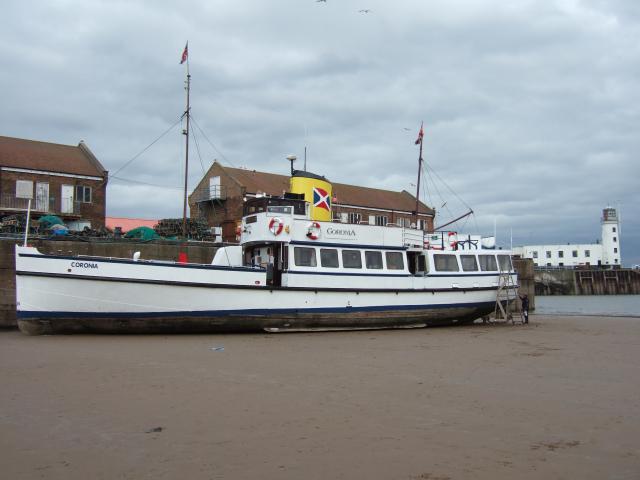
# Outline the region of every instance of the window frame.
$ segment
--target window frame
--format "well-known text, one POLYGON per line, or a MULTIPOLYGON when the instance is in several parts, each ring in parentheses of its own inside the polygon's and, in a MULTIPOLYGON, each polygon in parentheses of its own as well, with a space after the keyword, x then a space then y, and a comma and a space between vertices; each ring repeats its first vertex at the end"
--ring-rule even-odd
POLYGON ((342 249, 341 251, 342 267, 350 269, 362 269, 362 255, 361 250, 351 249, 342 249), (351 262, 357 258, 354 254, 355 253, 359 254, 357 256, 358 262, 351 262))
POLYGON ((293 250, 294 258, 294 265, 298 267, 309 267, 313 268, 317 267, 317 260, 316 249, 312 247, 301 247, 295 246, 293 250), (303 263, 299 263, 299 261, 302 258, 298 255, 305 251, 313 252, 309 259, 310 260, 309 264, 303 263))

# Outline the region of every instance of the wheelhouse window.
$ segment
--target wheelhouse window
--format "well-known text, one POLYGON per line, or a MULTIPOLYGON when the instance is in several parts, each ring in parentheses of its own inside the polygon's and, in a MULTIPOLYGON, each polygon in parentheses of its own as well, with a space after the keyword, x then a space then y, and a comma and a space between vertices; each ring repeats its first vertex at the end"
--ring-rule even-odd
POLYGON ((273 214, 286 214, 291 215, 293 211, 293 207, 291 206, 268 206, 267 208, 267 212, 273 214))
POLYGON ((461 255, 460 258, 461 263, 463 272, 464 271, 477 271, 478 269, 478 264, 475 255, 461 255))
POLYGON ((434 264, 436 271, 459 271, 459 268, 456 255, 438 254, 434 254, 434 264))
POLYGON ((501 271, 511 271, 512 269, 511 257, 508 255, 498 255, 498 263, 501 271))
POLYGON ((338 268, 339 266, 338 253, 337 249, 330 249, 320 248, 320 254, 321 266, 327 268, 338 268))
POLYGON ((400 252, 385 252, 386 263, 387 265, 387 269, 392 270, 404 270, 404 265, 403 254, 400 252))
POLYGON ((365 251, 365 261, 367 269, 382 269, 383 267, 382 256, 382 252, 378 251, 365 251))
POLYGON ((92 203, 92 188, 88 186, 78 185, 76 186, 75 197, 76 201, 82 203, 92 203))
POLYGON ((358 250, 342 250, 342 263, 344 268, 354 268, 358 269, 362 268, 362 263, 361 252, 358 250))
POLYGON ((495 255, 478 255, 481 271, 498 271, 495 255))
POLYGON ((315 267, 317 266, 316 256, 316 252, 314 248, 300 247, 294 247, 294 261, 296 266, 300 266, 315 267))

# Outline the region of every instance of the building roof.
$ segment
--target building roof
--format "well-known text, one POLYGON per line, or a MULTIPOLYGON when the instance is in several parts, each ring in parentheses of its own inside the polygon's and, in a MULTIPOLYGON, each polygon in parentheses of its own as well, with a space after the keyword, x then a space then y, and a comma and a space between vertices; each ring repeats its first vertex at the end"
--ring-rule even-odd
POLYGON ((0 166, 70 174, 105 177, 107 172, 83 141, 76 146, 71 146, 2 136, 1 136, 0 137, 0 166))
POLYGON ((123 234, 135 228, 143 226, 154 228, 158 224, 158 220, 140 219, 133 218, 115 217, 105 217, 105 226, 113 231, 117 227, 121 227, 123 234))
MULTIPOLYGON (((331 182, 327 180, 332 184, 335 203, 344 206, 350 205, 367 208, 377 208, 400 211, 413 212, 416 207, 415 197, 405 190, 400 192, 331 182)), ((271 195, 278 196, 289 190, 289 176, 236 168, 226 167, 216 164, 221 168, 234 180, 240 185, 246 188, 246 192, 254 194, 259 192, 271 195)), ((420 202, 419 207, 419 213, 434 215, 434 210, 420 202)))

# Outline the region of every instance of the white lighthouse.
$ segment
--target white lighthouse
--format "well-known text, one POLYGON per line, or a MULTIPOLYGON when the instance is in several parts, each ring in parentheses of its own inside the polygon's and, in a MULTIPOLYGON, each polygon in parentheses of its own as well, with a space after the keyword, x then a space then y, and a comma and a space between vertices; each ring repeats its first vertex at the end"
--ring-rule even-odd
POLYGON ((602 265, 620 265, 620 241, 619 220, 616 208, 608 207, 603 210, 601 221, 602 227, 601 243, 602 241, 602 265))
POLYGON ((570 243, 518 246, 512 249, 514 254, 526 258, 532 259, 535 267, 563 267, 570 268, 595 266, 602 267, 614 267, 618 268, 621 264, 620 239, 620 223, 617 210, 611 207, 607 207, 602 210, 601 225, 601 241, 594 244, 574 244, 570 243))

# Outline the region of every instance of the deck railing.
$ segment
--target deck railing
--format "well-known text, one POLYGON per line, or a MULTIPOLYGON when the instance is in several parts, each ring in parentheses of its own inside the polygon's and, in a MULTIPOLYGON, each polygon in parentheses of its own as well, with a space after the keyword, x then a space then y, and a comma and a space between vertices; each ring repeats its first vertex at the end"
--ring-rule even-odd
MULTIPOLYGON (((31 211, 38 213, 47 213, 59 215, 80 215, 80 202, 74 202, 72 198, 66 199, 61 199, 61 202, 57 202, 57 197, 45 197, 37 196, 31 200, 31 211)), ((26 212, 28 207, 28 199, 24 198, 19 198, 11 194, 4 194, 0 196, 0 210, 7 212, 26 212)))

